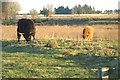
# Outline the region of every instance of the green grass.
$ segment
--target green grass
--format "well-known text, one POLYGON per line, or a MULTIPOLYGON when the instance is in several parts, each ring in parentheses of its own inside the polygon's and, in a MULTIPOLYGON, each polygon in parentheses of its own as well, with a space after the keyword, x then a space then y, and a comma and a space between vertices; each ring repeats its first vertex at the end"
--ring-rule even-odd
MULTIPOLYGON (((118 59, 118 41, 114 40, 110 40, 90 41, 78 41, 59 39, 55 41, 58 43, 58 47, 56 48, 45 47, 49 40, 45 39, 40 39, 38 40, 32 41, 29 43, 27 43, 24 41, 19 42, 11 40, 7 41, 2 41, 2 65, 2 77, 5 78, 97 78, 98 76, 97 72, 99 67, 104 67, 117 68, 118 62, 117 57, 118 59)), ((111 78, 112 77, 116 77, 118 75, 112 74, 111 78)))
MULTIPOLYGON (((53 18, 45 19, 36 18, 32 20, 34 21, 36 25, 44 25, 42 24, 47 25, 88 25, 103 24, 119 24, 118 21, 120 19, 116 18, 103 18, 105 19, 99 18, 82 18, 84 19, 76 18, 61 18, 63 19, 59 18, 61 19, 57 18, 53 18)), ((16 25, 16 22, 19 20, 17 19, 13 20, 3 20, 2 23, 4 25, 16 25)))

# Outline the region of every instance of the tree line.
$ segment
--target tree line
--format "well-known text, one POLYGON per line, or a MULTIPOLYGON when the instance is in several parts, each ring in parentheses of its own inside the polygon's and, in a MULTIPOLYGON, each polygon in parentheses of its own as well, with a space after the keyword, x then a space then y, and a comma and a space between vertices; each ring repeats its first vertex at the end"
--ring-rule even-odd
POLYGON ((40 14, 47 14, 47 15, 51 14, 49 15, 54 14, 118 14, 119 12, 120 11, 116 9, 114 10, 104 10, 106 11, 95 10, 95 8, 90 6, 86 4, 82 6, 80 5, 76 5, 71 9, 67 6, 68 7, 60 6, 58 8, 54 8, 54 10, 52 13, 51 10, 48 10, 51 8, 47 7, 45 8, 44 6, 43 10, 40 10, 40 14), (47 10, 47 11, 46 12, 46 10, 47 10), (50 12, 50 13, 49 14, 49 12, 50 12))

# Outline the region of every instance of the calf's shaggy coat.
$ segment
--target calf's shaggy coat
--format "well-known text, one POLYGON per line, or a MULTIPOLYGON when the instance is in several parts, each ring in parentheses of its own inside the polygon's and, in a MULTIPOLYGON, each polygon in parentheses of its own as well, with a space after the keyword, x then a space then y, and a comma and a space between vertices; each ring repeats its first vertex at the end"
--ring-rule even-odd
POLYGON ((20 41, 21 34, 19 33, 22 33, 26 41, 30 41, 31 39, 31 37, 32 35, 34 40, 35 38, 35 29, 34 22, 32 20, 28 19, 20 19, 17 24, 18 25, 17 32, 18 41, 20 41))
POLYGON ((83 31, 83 35, 82 35, 84 40, 92 40, 93 38, 93 28, 90 26, 88 26, 84 28, 83 31))

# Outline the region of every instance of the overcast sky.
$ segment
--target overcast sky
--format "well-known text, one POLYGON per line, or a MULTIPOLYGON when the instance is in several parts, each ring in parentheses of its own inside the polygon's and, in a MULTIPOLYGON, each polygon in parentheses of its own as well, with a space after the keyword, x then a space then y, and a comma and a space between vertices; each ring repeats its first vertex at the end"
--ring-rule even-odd
POLYGON ((96 10, 103 10, 101 11, 106 10, 111 10, 118 9, 118 4, 119 0, 16 0, 21 4, 22 10, 18 13, 30 13, 28 12, 32 9, 36 9, 39 13, 40 9, 42 10, 44 5, 45 7, 49 4, 54 6, 52 7, 65 6, 63 7, 69 6, 69 8, 75 7, 74 6, 79 4, 83 6, 85 4, 89 5, 93 7, 94 6, 96 10))

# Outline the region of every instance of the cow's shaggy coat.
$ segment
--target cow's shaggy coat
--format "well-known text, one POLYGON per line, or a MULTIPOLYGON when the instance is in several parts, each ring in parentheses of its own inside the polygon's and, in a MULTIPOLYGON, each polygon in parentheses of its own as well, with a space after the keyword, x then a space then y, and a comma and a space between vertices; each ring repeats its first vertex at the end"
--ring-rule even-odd
POLYGON ((31 39, 31 37, 32 35, 34 40, 35 38, 35 29, 34 22, 32 20, 28 19, 20 19, 17 24, 18 25, 17 32, 18 41, 20 41, 21 34, 19 33, 22 33, 26 41, 30 41, 31 39))
POLYGON ((88 26, 84 28, 83 31, 83 39, 86 40, 92 40, 93 38, 93 28, 90 26, 88 26))

